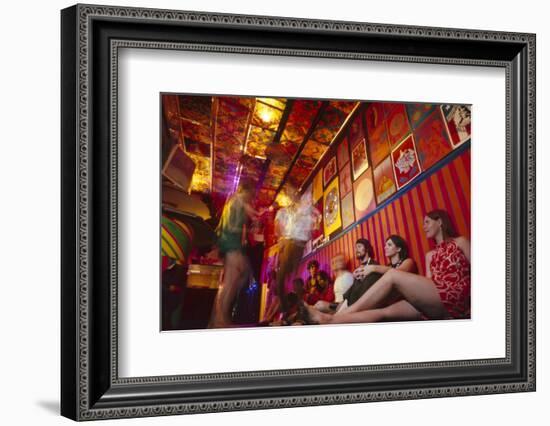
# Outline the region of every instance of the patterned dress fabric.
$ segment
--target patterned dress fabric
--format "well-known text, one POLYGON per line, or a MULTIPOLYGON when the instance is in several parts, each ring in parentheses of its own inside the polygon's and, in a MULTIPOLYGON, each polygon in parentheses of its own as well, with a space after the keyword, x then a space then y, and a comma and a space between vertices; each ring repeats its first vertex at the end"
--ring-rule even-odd
POLYGON ((456 318, 470 318, 470 263, 455 241, 451 240, 441 242, 435 249, 430 263, 430 267, 432 274, 432 278, 438 290, 442 302, 451 317, 456 318))

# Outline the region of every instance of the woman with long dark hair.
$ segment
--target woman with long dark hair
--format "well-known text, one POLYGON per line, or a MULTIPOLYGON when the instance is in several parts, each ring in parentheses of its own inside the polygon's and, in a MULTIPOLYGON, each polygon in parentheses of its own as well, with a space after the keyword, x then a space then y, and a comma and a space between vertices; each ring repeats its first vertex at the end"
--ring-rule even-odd
POLYGON ((373 272, 383 274, 387 272, 391 269, 397 269, 406 272, 416 273, 417 269, 415 261, 409 257, 409 251, 407 242, 400 235, 393 234, 386 239, 384 247, 384 253, 388 260, 388 265, 367 265, 355 271, 355 275, 358 279, 364 277, 373 272))
POLYGON ((425 215, 423 226, 426 237, 435 241, 436 247, 426 254, 426 277, 396 269, 390 269, 352 305, 332 315, 324 314, 308 308, 311 320, 321 323, 337 323, 370 322, 419 319, 423 316, 430 319, 470 318, 470 244, 466 238, 458 235, 446 211, 442 210, 434 210, 425 215), (392 294, 399 294, 403 299, 384 308, 384 304, 392 294))

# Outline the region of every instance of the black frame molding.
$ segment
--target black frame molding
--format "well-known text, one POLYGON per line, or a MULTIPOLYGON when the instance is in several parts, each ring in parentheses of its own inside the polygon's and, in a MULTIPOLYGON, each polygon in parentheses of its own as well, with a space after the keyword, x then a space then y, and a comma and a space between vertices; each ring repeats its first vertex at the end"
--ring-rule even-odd
POLYGON ((61 11, 62 182, 61 383, 61 414, 75 420, 84 420, 315 405, 528 391, 535 391, 535 34, 530 34, 254 16, 87 5, 77 5, 61 11), (179 376, 118 378, 117 350, 117 98, 117 49, 126 47, 305 56, 365 60, 503 67, 506 71, 507 136, 506 141, 506 289, 507 335, 506 358, 371 366, 356 366, 179 376))

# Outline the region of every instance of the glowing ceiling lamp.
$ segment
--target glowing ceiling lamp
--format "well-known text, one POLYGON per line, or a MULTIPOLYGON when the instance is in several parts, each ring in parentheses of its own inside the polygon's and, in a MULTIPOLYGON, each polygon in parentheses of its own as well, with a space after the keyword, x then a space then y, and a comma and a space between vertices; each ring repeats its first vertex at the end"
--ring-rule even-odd
POLYGON ((267 124, 272 122, 274 118, 275 114, 274 113, 273 108, 270 107, 264 104, 258 102, 257 104, 256 102, 256 113, 259 118, 265 123, 267 124))

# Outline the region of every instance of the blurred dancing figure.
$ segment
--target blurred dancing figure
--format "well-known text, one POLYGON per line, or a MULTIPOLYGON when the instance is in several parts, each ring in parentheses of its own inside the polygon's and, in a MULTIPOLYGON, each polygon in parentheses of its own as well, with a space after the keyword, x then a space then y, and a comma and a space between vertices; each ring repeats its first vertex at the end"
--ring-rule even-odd
POLYGON ((280 305, 280 300, 277 294, 276 285, 276 274, 277 274, 275 270, 270 270, 268 274, 267 281, 268 294, 266 304, 265 312, 263 320, 260 323, 260 325, 266 325, 270 323, 274 320, 276 315, 279 311, 280 305))
POLYGON ((280 298, 281 304, 281 311, 285 317, 289 306, 287 301, 284 287, 286 282, 296 271, 303 254, 306 243, 311 239, 312 231, 318 228, 321 219, 321 215, 312 203, 311 194, 305 194, 300 200, 295 189, 291 188, 286 191, 291 203, 288 207, 281 208, 277 213, 275 220, 275 230, 276 234, 279 239, 279 262, 280 266, 277 276, 277 292, 280 298))
POLYGON ((248 219, 256 220, 260 216, 251 205, 253 191, 250 183, 242 182, 237 191, 226 202, 216 231, 218 236, 217 246, 224 260, 223 281, 216 296, 209 326, 211 328, 228 327, 232 325, 231 316, 232 305, 239 290, 243 283, 249 280, 251 272, 250 263, 244 252, 244 242, 246 237, 245 226, 248 219))

